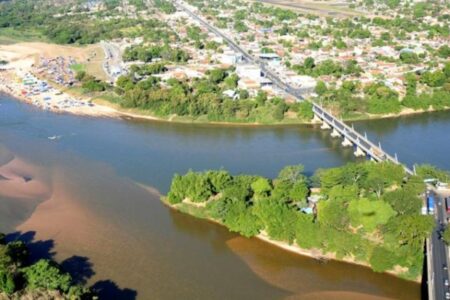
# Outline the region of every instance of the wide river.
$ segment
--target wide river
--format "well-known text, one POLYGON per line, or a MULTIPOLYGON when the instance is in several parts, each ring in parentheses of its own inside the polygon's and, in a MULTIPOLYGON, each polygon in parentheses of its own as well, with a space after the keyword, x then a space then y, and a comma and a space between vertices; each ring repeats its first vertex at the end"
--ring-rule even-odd
MULTIPOLYGON (((255 239, 245 239, 217 225, 172 211, 160 203, 158 193, 165 194, 168 190, 172 176, 185 171, 224 168, 234 173, 251 173, 274 177, 284 165, 302 163, 310 174, 318 168, 337 166, 354 159, 351 149, 341 148, 339 139, 332 139, 328 133, 312 126, 252 127, 226 127, 81 117, 42 111, 0 94, 0 163, 11 172, 31 179, 26 192, 3 191, 0 201, 0 232, 14 232, 30 242, 43 256, 54 257, 75 274, 77 279, 94 285, 107 299, 273 299, 421 299, 421 285, 382 274, 377 274, 366 268, 332 261, 326 263, 292 254, 255 239)), ((450 170, 450 111, 392 119, 354 123, 355 127, 382 143, 382 148, 398 153, 399 159, 410 165, 414 163, 431 163, 450 170)))

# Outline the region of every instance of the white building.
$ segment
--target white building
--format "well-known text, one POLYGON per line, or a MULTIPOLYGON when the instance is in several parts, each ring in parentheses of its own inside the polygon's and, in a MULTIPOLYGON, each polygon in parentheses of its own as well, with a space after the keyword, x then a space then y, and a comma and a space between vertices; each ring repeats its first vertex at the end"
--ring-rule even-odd
POLYGON ((259 66, 252 64, 241 64, 236 66, 236 71, 237 75, 241 78, 247 78, 259 83, 261 79, 261 69, 259 66))

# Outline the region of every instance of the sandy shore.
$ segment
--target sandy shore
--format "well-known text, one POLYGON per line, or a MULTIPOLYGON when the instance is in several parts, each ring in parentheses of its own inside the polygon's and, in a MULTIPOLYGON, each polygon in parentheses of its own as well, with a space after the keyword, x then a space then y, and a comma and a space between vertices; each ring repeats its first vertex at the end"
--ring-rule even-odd
POLYGON ((63 112, 80 115, 87 115, 97 117, 117 117, 117 111, 109 107, 97 105, 89 105, 91 98, 74 97, 57 89, 48 81, 49 91, 31 93, 31 88, 24 83, 24 79, 31 78, 42 79, 37 74, 33 74, 33 68, 38 62, 41 57, 69 56, 80 61, 87 61, 91 52, 95 50, 94 46, 83 48, 76 47, 55 45, 43 43, 18 43, 10 45, 0 45, 0 59, 8 62, 7 65, 0 67, 0 91, 8 94, 20 100, 54 112, 63 112))

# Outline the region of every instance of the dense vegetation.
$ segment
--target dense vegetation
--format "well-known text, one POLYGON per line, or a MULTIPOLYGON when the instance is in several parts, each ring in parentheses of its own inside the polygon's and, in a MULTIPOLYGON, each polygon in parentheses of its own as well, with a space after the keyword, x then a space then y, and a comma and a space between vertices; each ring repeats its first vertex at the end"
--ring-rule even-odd
MULTIPOLYGON (((107 11, 100 11, 93 14, 86 13, 85 3, 78 1, 63 1, 55 5, 54 1, 42 0, 13 0, 0 3, 0 35, 2 29, 14 29, 16 37, 32 35, 39 39, 43 38, 59 44, 89 44, 96 43, 102 40, 108 40, 117 38, 143 36, 146 40, 153 41, 176 39, 176 34, 161 21, 149 18, 126 18, 117 7, 123 2, 112 0, 105 1, 107 11)), ((138 10, 142 10, 147 7, 142 0, 127 1, 138 10)), ((164 11, 170 10, 168 1, 154 1, 164 11)))
POLYGON ((92 299, 91 293, 88 289, 74 283, 70 275, 61 270, 60 266, 53 261, 45 259, 41 259, 34 263, 29 263, 29 251, 26 245, 20 241, 16 241, 6 242, 4 234, 0 234, 0 298, 4 299, 4 297, 18 299, 33 297, 34 293, 44 294, 45 299, 49 299, 56 296, 59 298, 63 297, 69 299, 92 299))
POLYGON ((438 110, 450 107, 450 61, 441 70, 437 70, 433 72, 428 71, 421 74, 411 73, 406 73, 404 83, 406 87, 406 94, 402 99, 398 93, 381 81, 370 84, 363 87, 361 83, 357 81, 344 81, 339 88, 328 86, 323 82, 319 81, 315 90, 318 95, 318 100, 327 106, 338 111, 344 116, 358 114, 362 114, 366 112, 374 114, 398 113, 404 108, 411 108, 415 110, 421 109, 426 110, 430 108, 438 110), (422 92, 418 91, 418 84, 422 84, 422 92))
MULTIPOLYGON (((330 169, 320 169, 311 177, 305 176, 301 165, 287 167, 281 170, 277 178, 270 179, 259 176, 245 175, 232 176, 224 170, 195 173, 191 171, 183 176, 175 175, 169 192, 165 200, 179 210, 201 217, 212 219, 247 237, 251 237, 262 233, 267 235, 270 239, 296 245, 304 249, 319 249, 324 253, 332 253, 339 259, 345 258, 367 263, 377 272, 393 270, 397 264, 405 269, 399 275, 406 278, 415 279, 421 275, 424 239, 429 235, 434 225, 433 216, 420 215, 422 201, 419 196, 425 189, 422 177, 407 175, 401 166, 389 163, 367 163, 350 163, 344 166, 330 169), (320 199, 316 205, 306 201, 312 194, 320 199), (312 213, 307 213, 307 207, 312 208, 312 213)), ((423 166, 422 173, 441 172, 429 166, 423 166)))
POLYGON ((137 108, 150 111, 156 116, 165 117, 174 115, 196 119, 202 118, 211 121, 248 122, 257 122, 264 123, 279 122, 285 119, 285 113, 292 112, 295 120, 309 120, 313 117, 310 103, 299 103, 287 104, 282 98, 274 97, 269 99, 266 93, 261 91, 253 97, 245 90, 238 90, 238 76, 230 69, 214 69, 207 72, 207 76, 190 80, 179 80, 172 78, 162 82, 157 75, 165 70, 165 62, 157 62, 149 65, 132 67, 129 75, 120 77, 116 83, 116 92, 122 95, 121 105, 126 108, 137 108), (235 95, 226 94, 225 91, 232 91, 235 95))

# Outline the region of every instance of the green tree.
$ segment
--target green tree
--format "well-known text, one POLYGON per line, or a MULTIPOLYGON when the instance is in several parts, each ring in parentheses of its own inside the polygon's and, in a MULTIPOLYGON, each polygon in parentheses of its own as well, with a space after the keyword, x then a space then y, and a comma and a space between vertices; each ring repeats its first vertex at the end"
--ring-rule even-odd
POLYGON ((443 233, 443 238, 447 245, 450 245, 450 231, 449 226, 446 226, 446 227, 443 233))
POLYGON ((255 197, 258 198, 262 198, 268 196, 271 190, 272 190, 272 186, 268 179, 261 177, 259 178, 251 184, 251 187, 255 194, 255 197))
POLYGON ((303 174, 304 170, 304 166, 300 164, 296 165, 293 165, 284 167, 279 173, 277 179, 283 181, 287 181, 291 183, 296 183, 300 181, 305 181, 306 179, 305 175, 303 174))
POLYGON ((321 95, 325 94, 328 90, 326 84, 322 81, 317 81, 316 88, 315 86, 315 91, 318 95, 322 96, 321 95))
POLYGON ((7 293, 5 294, 10 295, 15 292, 16 287, 14 279, 13 274, 9 272, 6 270, 0 270, 0 292, 7 293))
POLYGON ((61 271, 57 265, 48 260, 41 259, 36 263, 30 266, 23 269, 24 275, 27 282, 27 289, 33 290, 41 288, 52 290, 59 290, 63 292, 68 291, 71 284, 71 278, 69 274, 65 274, 61 271))
POLYGON ((390 270, 395 266, 397 258, 396 254, 380 246, 376 246, 373 251, 369 261, 372 268, 375 272, 384 272, 390 270))
POLYGON ((422 201, 415 193, 413 189, 406 189, 398 189, 384 194, 383 199, 392 206, 392 207, 397 213, 401 215, 408 214, 418 214, 422 205, 422 201))

